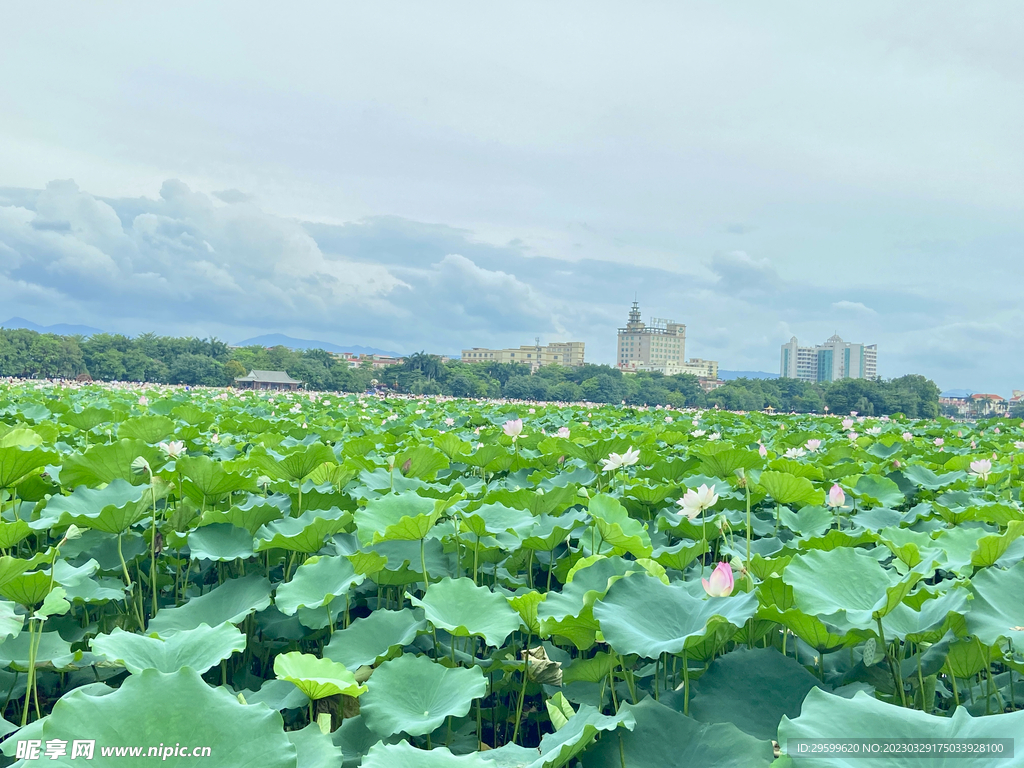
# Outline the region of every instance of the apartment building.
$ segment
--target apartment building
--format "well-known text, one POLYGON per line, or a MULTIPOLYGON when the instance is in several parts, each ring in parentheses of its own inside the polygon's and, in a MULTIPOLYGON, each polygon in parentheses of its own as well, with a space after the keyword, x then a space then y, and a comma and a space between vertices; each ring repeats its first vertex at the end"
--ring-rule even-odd
POLYGON ((659 371, 666 375, 691 374, 703 379, 718 380, 718 361, 699 359, 686 360, 685 355, 686 325, 668 319, 652 318, 649 324, 643 322, 638 302, 633 301, 626 326, 618 330, 616 366, 624 371, 659 371))
POLYGON ((846 342, 836 334, 829 338, 824 344, 811 347, 800 346, 797 337, 793 336, 789 343, 781 345, 780 374, 782 378, 791 378, 809 382, 827 382, 850 378, 873 379, 877 378, 877 345, 868 345, 846 342))
POLYGON ((541 366, 554 364, 572 367, 582 366, 584 362, 585 344, 577 341, 565 342, 557 342, 541 345, 538 338, 534 345, 503 349, 473 348, 462 350, 461 359, 463 363, 516 363, 529 365, 532 372, 541 366))

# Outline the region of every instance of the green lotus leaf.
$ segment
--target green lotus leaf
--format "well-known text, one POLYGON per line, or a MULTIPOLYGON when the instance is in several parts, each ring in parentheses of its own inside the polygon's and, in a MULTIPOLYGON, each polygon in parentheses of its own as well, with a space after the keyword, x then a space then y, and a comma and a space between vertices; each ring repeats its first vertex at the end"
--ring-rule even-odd
MULTIPOLYGON (((229 768, 251 768, 254 764, 266 768, 295 768, 297 750, 285 734, 281 716, 262 705, 243 705, 229 691, 209 687, 195 670, 185 668, 170 674, 149 670, 128 677, 116 691, 103 696, 90 696, 80 689, 69 692, 55 704, 51 715, 43 721, 41 738, 45 741, 60 739, 68 744, 86 734, 96 741, 96 758, 101 746, 150 745, 200 745, 211 749, 210 755, 218 766, 229 768)), ((163 757, 160 765, 173 766, 196 765, 197 757, 163 757)), ((74 768, 82 759, 72 759, 70 748, 66 754, 47 764, 74 768)))
POLYGON ((325 463, 336 463, 336 457, 330 447, 322 443, 318 442, 297 448, 278 460, 268 455, 258 457, 259 466, 264 473, 276 478, 296 482, 301 481, 313 472, 316 468, 325 463))
POLYGON ((851 626, 872 627, 876 619, 886 614, 899 604, 921 575, 913 572, 901 581, 897 573, 884 570, 876 559, 861 549, 840 548, 829 551, 814 550, 795 557, 782 574, 783 581, 792 587, 796 606, 805 613, 811 615, 827 616, 843 611, 851 626))
POLYGON ((16 612, 16 607, 15 603, 4 601, 0 603, 0 644, 19 635, 24 624, 24 616, 16 612))
POLYGON ((149 621, 148 630, 163 635, 171 630, 191 630, 202 624, 217 626, 224 623, 238 624, 248 615, 263 610, 270 605, 271 586, 269 580, 256 574, 249 574, 244 577, 228 581, 203 595, 192 598, 182 606, 162 609, 149 621))
POLYGON ((109 508, 108 516, 113 514, 118 510, 129 510, 124 513, 127 518, 136 514, 139 503, 146 494, 146 501, 151 503, 152 497, 148 495, 143 487, 134 485, 122 479, 115 479, 100 490, 81 486, 68 496, 55 496, 49 499, 39 515, 39 519, 31 523, 32 528, 43 530, 55 527, 65 527, 76 520, 94 519, 109 508))
POLYGON ((311 700, 290 681, 277 679, 264 680, 258 691, 245 690, 241 692, 246 703, 251 704, 263 703, 273 710, 300 709, 307 708, 311 700))
POLYGON ((403 732, 411 736, 426 735, 442 724, 449 715, 459 717, 467 714, 474 699, 483 697, 487 691, 486 681, 481 668, 448 668, 425 657, 405 655, 385 662, 375 670, 369 681, 367 693, 362 697, 360 710, 368 728, 381 737, 403 732))
POLYGON ((345 529, 352 520, 352 513, 335 507, 328 510, 309 509, 298 517, 281 518, 264 526, 256 533, 256 552, 277 548, 311 554, 321 549, 326 538, 345 529))
POLYGON ((773 751, 771 741, 758 739, 740 730, 730 723, 701 723, 648 697, 638 704, 623 704, 619 713, 631 717, 635 723, 632 728, 603 736, 599 742, 584 754, 584 764, 589 768, 674 768, 678 766, 713 766, 717 768, 766 768, 772 763, 773 751))
POLYGON ((606 679, 610 673, 618 664, 618 656, 611 653, 599 652, 593 656, 586 658, 578 658, 567 668, 562 672, 562 685, 569 685, 574 682, 600 683, 606 679))
POLYGON ((540 756, 528 764, 528 768, 562 768, 578 756, 603 732, 608 732, 623 728, 628 731, 633 729, 637 723, 635 717, 625 704, 615 715, 604 715, 596 708, 586 704, 581 704, 580 708, 563 726, 553 733, 544 734, 538 748, 540 756))
POLYGON ((244 529, 223 523, 217 523, 194 529, 189 532, 187 542, 192 559, 219 561, 232 561, 238 558, 246 559, 254 555, 254 542, 252 534, 244 529))
POLYGON ((82 431, 89 431, 102 424, 112 422, 116 415, 109 408, 87 407, 81 410, 70 410, 60 415, 60 421, 82 431))
POLYGON ((803 506, 797 514, 786 508, 780 510, 780 520, 787 528, 800 535, 813 536, 821 536, 832 524, 836 520, 833 512, 825 507, 815 506, 803 506))
POLYGON ((615 498, 601 493, 590 500, 589 511, 603 540, 615 549, 616 554, 630 553, 637 558, 649 558, 654 552, 648 532, 639 520, 630 517, 626 509, 615 498))
POLYGON ((191 630, 177 631, 168 631, 165 637, 130 633, 116 627, 110 633, 96 636, 91 643, 93 653, 105 657, 108 661, 122 664, 131 674, 138 674, 147 669, 154 669, 160 672, 171 673, 187 666, 202 674, 236 652, 245 651, 246 636, 228 622, 215 627, 202 624, 191 630))
POLYGON ((521 538, 532 531, 536 524, 536 519, 529 511, 510 508, 502 504, 485 504, 473 510, 462 514, 462 523, 469 532, 481 537, 506 532, 512 532, 521 538))
POLYGON ((1024 650, 1024 560, 1007 570, 991 568, 983 569, 971 579, 972 600, 966 616, 968 631, 980 638, 985 645, 990 646, 1005 638, 1009 640, 1019 652, 1024 650))
POLYGON ((906 498, 895 482, 887 477, 872 475, 862 475, 857 481, 853 488, 853 494, 859 498, 868 500, 884 507, 895 507, 905 502, 906 498))
POLYGON ((32 561, 13 557, 8 555, 0 556, 0 588, 33 566, 32 561))
POLYGON ((1024 521, 1010 521, 1004 534, 983 536, 978 540, 976 548, 971 554, 971 565, 982 568, 993 565, 1006 553, 1012 543, 1024 534, 1024 521))
POLYGON ((342 664, 297 651, 278 655, 274 662, 274 671, 277 678, 290 681, 308 697, 315 700, 335 695, 342 695, 358 697, 367 691, 367 686, 358 684, 353 674, 342 664))
POLYGON ((173 434, 176 425, 174 421, 166 416, 154 415, 146 415, 127 420, 119 425, 117 433, 119 438, 126 438, 137 439, 150 444, 155 444, 164 440, 173 434))
POLYGON ((36 430, 24 428, 14 428, 4 434, 0 428, 0 449, 12 447, 16 447, 26 449, 36 448, 41 446, 46 442, 43 438, 36 430))
POLYGON ((296 768, 324 768, 324 766, 341 766, 343 758, 343 751, 338 747, 334 745, 330 734, 323 731, 317 723, 313 723, 300 730, 292 730, 286 732, 287 737, 295 747, 297 752, 296 768))
POLYGON ((787 473, 772 471, 765 471, 760 474, 758 483, 764 491, 780 504, 821 505, 824 501, 824 492, 814 487, 810 480, 787 473))
POLYGON ((487 645, 497 647, 502 645, 508 636, 520 627, 520 618, 502 595, 492 592, 489 588, 475 585, 471 579, 465 577, 453 579, 447 577, 432 585, 421 599, 407 594, 413 605, 423 609, 427 620, 436 627, 443 629, 456 636, 482 636, 487 645))
POLYGON ((7 550, 15 546, 26 538, 33 531, 28 522, 21 519, 10 522, 0 522, 0 549, 7 550))
POLYGON ((727 638, 755 614, 757 599, 755 593, 742 593, 732 597, 703 599, 695 597, 682 585, 667 585, 655 578, 636 576, 622 579, 613 584, 606 595, 594 605, 594 616, 600 624, 606 642, 619 654, 635 654, 644 658, 656 658, 663 653, 678 654, 688 647, 697 645, 705 636, 727 638))
POLYGON ((369 501, 365 508, 357 510, 354 517, 360 541, 364 544, 368 544, 386 540, 415 540, 424 538, 439 518, 445 506, 443 502, 425 497, 410 491, 405 493, 390 494, 369 501))
POLYGON ((260 496, 251 496, 248 500, 239 505, 234 505, 226 510, 216 510, 208 509, 202 515, 199 525, 204 526, 219 523, 225 523, 246 530, 254 537, 259 529, 265 525, 282 518, 287 511, 288 498, 284 497, 286 508, 282 509, 279 505, 260 496))
POLYGON ((175 462, 175 467, 186 479, 184 486, 186 493, 198 503, 219 499, 231 493, 242 491, 256 491, 255 478, 227 470, 222 463, 205 456, 182 456, 175 462))
POLYGON ((362 768, 492 768, 492 763, 485 761, 479 752, 463 755, 455 755, 443 746, 429 750, 417 749, 404 740, 395 744, 386 744, 379 742, 370 747, 361 763, 362 768))
POLYGON ((925 489, 935 491, 952 484, 967 477, 967 473, 962 471, 955 471, 939 475, 927 468, 919 465, 904 466, 900 471, 905 478, 925 489))
POLYGON ((584 524, 587 516, 581 509, 558 516, 543 514, 535 518, 534 527, 529 531, 529 535, 522 540, 522 546, 527 549, 542 551, 550 551, 566 540, 569 533, 577 527, 584 524))
POLYGON ((333 632, 330 643, 323 650, 323 656, 354 670, 364 665, 373 665, 413 642, 418 634, 428 628, 421 611, 406 608, 398 611, 386 610, 375 610, 367 617, 354 620, 347 628, 333 632))
POLYGON ((439 470, 448 468, 449 460, 442 452, 428 445, 422 444, 400 452, 395 458, 395 468, 405 476, 433 480, 439 470))
POLYGON ((136 475, 131 467, 136 458, 144 457, 155 473, 166 462, 166 458, 160 450, 140 440, 132 439, 122 439, 110 444, 99 445, 89 448, 84 454, 72 454, 64 460, 60 475, 61 484, 66 488, 76 488, 81 485, 96 487, 120 479, 133 484, 144 484, 148 479, 145 473, 136 475))
MULTIPOLYGON (((45 631, 40 635, 36 633, 38 645, 35 661, 37 667, 45 667, 59 669, 70 667, 82 654, 71 650, 71 644, 66 641, 56 631, 45 631)), ((24 672, 28 669, 30 656, 29 642, 30 635, 26 630, 0 644, 0 666, 12 666, 18 671, 24 672)))
POLYGON ((328 605, 335 598, 347 594, 349 590, 363 582, 366 576, 357 573, 349 560, 340 556, 326 557, 328 556, 310 558, 297 569, 289 582, 281 584, 276 589, 275 604, 282 613, 293 616, 300 607, 316 608, 328 605))
POLYGON ((799 715, 802 703, 808 691, 819 684, 818 679, 796 661, 783 655, 773 648, 736 649, 715 659, 696 684, 696 694, 690 701, 690 714, 694 719, 708 723, 730 723, 758 739, 770 741, 776 737, 781 716, 795 717, 799 715))
MULTIPOLYGON (((1010 735, 1024 732, 1024 711, 973 718, 961 707, 950 717, 938 717, 919 711, 887 704, 864 693, 858 693, 849 699, 827 693, 818 688, 812 688, 803 702, 800 716, 793 719, 784 716, 777 736, 784 756, 780 766, 805 766, 809 768, 862 768, 864 761, 859 755, 848 758, 840 754, 832 754, 826 757, 801 756, 795 760, 787 749, 788 739, 940 739, 1005 738, 1010 735)), ((923 768, 935 768, 968 764, 963 756, 917 757, 912 763, 923 768)), ((903 754, 873 755, 870 763, 884 768, 904 768, 909 762, 903 754)), ((977 765, 999 765, 987 755, 982 762, 970 761, 977 765)))
POLYGON ((522 626, 526 628, 529 633, 540 636, 541 630, 538 609, 539 605, 546 599, 546 595, 535 591, 528 591, 508 598, 509 605, 519 614, 522 626))
POLYGON ((793 459, 781 458, 771 461, 769 465, 770 469, 791 474, 797 477, 803 477, 813 481, 821 481, 825 478, 822 469, 812 464, 804 463, 793 459))
POLYGON ((66 597, 73 602, 100 603, 124 600, 126 587, 124 582, 116 578, 105 577, 93 578, 100 569, 100 564, 94 559, 90 559, 80 567, 74 569, 64 559, 57 559, 54 564, 55 579, 66 591, 66 597))
POLYGON ((42 603, 54 586, 54 581, 49 571, 34 571, 19 574, 8 580, 0 586, 0 596, 19 604, 30 608, 42 603))
POLYGON ((925 599, 917 610, 903 602, 883 618, 883 628, 887 639, 897 638, 917 644, 938 642, 952 625, 954 618, 964 613, 967 605, 968 591, 962 588, 953 588, 933 599, 925 599))
POLYGON ((760 466, 762 461, 759 455, 754 451, 743 449, 726 447, 725 450, 720 450, 710 455, 704 455, 701 459, 701 471, 707 474, 726 479, 733 477, 736 470, 741 469, 749 470, 760 466))
POLYGON ((0 489, 10 488, 27 475, 32 472, 56 461, 57 457, 54 452, 34 447, 22 447, 15 444, 0 447, 0 489))

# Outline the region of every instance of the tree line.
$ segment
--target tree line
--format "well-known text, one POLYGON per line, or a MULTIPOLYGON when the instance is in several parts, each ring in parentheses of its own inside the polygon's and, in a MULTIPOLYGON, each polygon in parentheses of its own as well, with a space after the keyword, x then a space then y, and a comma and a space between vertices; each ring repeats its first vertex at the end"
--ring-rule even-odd
POLYGON ((887 415, 899 412, 911 417, 937 417, 939 388, 924 376, 910 375, 884 381, 848 379, 826 384, 807 383, 791 379, 736 379, 706 394, 695 376, 685 374, 668 376, 655 372, 625 373, 611 366, 590 364, 578 367, 545 366, 532 373, 527 365, 507 363, 464 363, 421 352, 409 356, 400 364, 376 370, 368 366, 353 368, 321 349, 298 351, 283 347, 232 347, 217 339, 178 338, 145 334, 135 337, 113 334, 67 337, 24 330, 0 329, 0 376, 131 381, 213 386, 225 386, 254 369, 283 370, 312 389, 354 392, 380 386, 404 393, 548 401, 583 401, 681 407, 717 407, 733 410, 763 410, 770 407, 779 412, 845 413, 856 411, 864 415, 887 415))

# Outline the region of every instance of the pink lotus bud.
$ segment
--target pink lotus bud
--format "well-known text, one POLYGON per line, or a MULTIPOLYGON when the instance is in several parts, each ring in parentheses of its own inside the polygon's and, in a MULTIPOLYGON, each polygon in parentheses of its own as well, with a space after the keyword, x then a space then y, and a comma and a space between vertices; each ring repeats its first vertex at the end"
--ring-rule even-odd
POLYGON ((704 589, 709 596, 716 597, 725 597, 730 595, 734 588, 734 579, 731 566, 725 562, 719 562, 712 573, 710 579, 706 579, 702 578, 702 584, 704 589))
POLYGON ((829 491, 827 501, 827 505, 832 508, 842 507, 845 503, 846 498, 843 489, 838 484, 834 484, 829 491))
POLYGON ((943 446, 944 444, 944 439, 940 437, 938 437, 933 440, 933 444, 936 446, 943 446))
POLYGON ((807 441, 806 446, 807 449, 812 452, 816 451, 820 448, 822 444, 822 440, 818 439, 811 439, 807 441))
POLYGON ((854 423, 853 419, 849 418, 844 418, 842 421, 842 427, 845 429, 850 429, 854 423))
POLYGON ((767 449, 763 444, 759 443, 759 447, 758 452, 762 459, 767 457, 767 449))
POLYGON ((512 420, 509 420, 504 423, 503 428, 504 434, 515 439, 521 435, 523 427, 523 423, 521 419, 516 419, 512 420))

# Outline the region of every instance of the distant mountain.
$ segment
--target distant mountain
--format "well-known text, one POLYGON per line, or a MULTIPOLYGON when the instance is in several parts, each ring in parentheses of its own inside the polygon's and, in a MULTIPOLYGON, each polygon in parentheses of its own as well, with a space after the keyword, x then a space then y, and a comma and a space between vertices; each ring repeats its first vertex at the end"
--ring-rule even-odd
POLYGON ((322 349, 328 352, 362 354, 374 354, 401 357, 400 353, 356 345, 343 346, 324 341, 299 339, 282 334, 266 334, 241 341, 235 346, 261 346, 265 347, 282 346, 295 350, 322 349))
POLYGON ((731 380, 740 378, 761 379, 775 379, 779 378, 779 374, 760 371, 739 371, 719 369, 719 379, 724 380, 731 380))
POLYGON ((42 326, 20 317, 14 317, 0 324, 0 328, 15 329, 24 329, 42 333, 70 336, 80 335, 87 336, 103 333, 100 329, 82 325, 62 324, 56 324, 48 326, 42 326))

